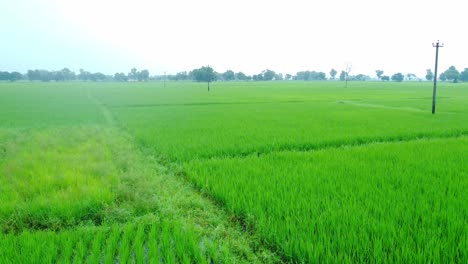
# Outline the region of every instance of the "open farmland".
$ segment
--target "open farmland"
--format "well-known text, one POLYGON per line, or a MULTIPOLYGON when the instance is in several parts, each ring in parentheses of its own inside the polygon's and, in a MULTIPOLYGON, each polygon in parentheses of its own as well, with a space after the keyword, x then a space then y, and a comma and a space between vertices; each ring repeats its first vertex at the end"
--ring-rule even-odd
POLYGON ((103 262, 220 263, 243 262, 397 262, 405 263, 450 262, 466 263, 468 259, 468 84, 443 84, 439 86, 437 115, 430 115, 431 84, 423 82, 406 83, 352 82, 346 90, 340 82, 248 82, 214 83, 208 94, 205 84, 169 82, 165 89, 161 83, 0 83, 0 258, 12 261, 96 263, 103 262))

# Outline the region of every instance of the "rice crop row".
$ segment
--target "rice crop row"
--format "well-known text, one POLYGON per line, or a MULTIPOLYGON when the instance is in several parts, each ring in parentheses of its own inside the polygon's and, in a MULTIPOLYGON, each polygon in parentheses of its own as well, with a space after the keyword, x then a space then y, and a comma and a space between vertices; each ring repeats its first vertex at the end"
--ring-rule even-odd
POLYGON ((466 193, 468 185, 468 137, 449 139, 422 140, 410 142, 382 143, 356 147, 345 147, 306 152, 280 152, 267 155, 190 161, 184 164, 188 176, 203 191, 210 194, 230 210, 244 219, 246 228, 259 232, 265 243, 280 250, 288 260, 308 263, 349 262, 450 263, 465 263, 468 259, 468 197, 466 193))
POLYGON ((108 228, 102 227, 93 227, 73 229, 60 232, 43 231, 33 232, 26 231, 19 234, 0 234, 0 259, 9 263, 227 263, 231 257, 229 251, 207 240, 203 240, 192 230, 177 222, 162 221, 150 223, 130 223, 122 226, 114 225, 108 228))

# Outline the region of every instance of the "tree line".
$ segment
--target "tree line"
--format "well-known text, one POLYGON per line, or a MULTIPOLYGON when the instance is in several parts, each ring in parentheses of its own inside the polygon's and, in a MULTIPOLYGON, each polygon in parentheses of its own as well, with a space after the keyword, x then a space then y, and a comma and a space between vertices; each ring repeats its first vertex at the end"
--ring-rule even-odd
MULTIPOLYGON (((0 81, 18 81, 23 80, 48 82, 49 81, 96 81, 139 82, 154 80, 187 81, 211 82, 214 81, 280 81, 284 80, 289 81, 322 81, 329 80, 352 81, 362 81, 373 80, 370 76, 362 74, 351 75, 351 67, 347 67, 338 74, 337 70, 331 68, 328 79, 325 72, 315 71, 299 71, 295 75, 278 73, 269 69, 264 70, 257 74, 247 75, 242 72, 236 72, 229 70, 219 73, 209 66, 205 66, 189 71, 184 71, 168 75, 157 75, 151 76, 148 70, 138 70, 134 67, 127 73, 120 72, 113 75, 108 75, 98 72, 91 72, 81 69, 76 73, 67 68, 58 71, 38 70, 29 70, 24 74, 15 71, 13 72, 0 71, 0 81)), ((468 67, 460 72, 453 66, 451 66, 439 75, 438 79, 442 81, 463 82, 468 82, 468 67)), ((409 73, 405 75, 401 73, 396 73, 390 76, 384 74, 384 70, 376 70, 376 75, 379 80, 401 82, 405 80, 420 80, 415 74, 409 73)), ((431 69, 427 69, 425 79, 429 81, 433 80, 434 76, 431 69)))
MULTIPOLYGON (((466 68, 461 72, 458 71, 455 66, 451 66, 446 70, 439 75, 438 80, 445 81, 450 81, 456 83, 459 81, 468 82, 468 68, 466 68)), ((390 79, 394 81, 401 82, 406 78, 408 80, 412 80, 417 79, 417 75, 410 73, 405 76, 401 73, 397 73, 391 76, 384 75, 384 71, 380 70, 376 70, 376 74, 378 78, 383 81, 390 81, 390 79)), ((434 74, 431 69, 427 69, 426 72, 425 79, 428 81, 432 81, 434 78, 434 74)))
POLYGON ((0 71, 0 81, 17 81, 21 80, 38 81, 48 82, 53 81, 59 82, 64 81, 126 81, 150 81, 150 75, 148 70, 139 71, 134 67, 128 74, 122 73, 116 73, 113 75, 106 75, 100 72, 91 72, 81 69, 76 73, 67 68, 63 68, 62 70, 55 71, 41 70, 37 69, 33 70, 29 70, 24 74, 17 72, 6 72, 0 71))

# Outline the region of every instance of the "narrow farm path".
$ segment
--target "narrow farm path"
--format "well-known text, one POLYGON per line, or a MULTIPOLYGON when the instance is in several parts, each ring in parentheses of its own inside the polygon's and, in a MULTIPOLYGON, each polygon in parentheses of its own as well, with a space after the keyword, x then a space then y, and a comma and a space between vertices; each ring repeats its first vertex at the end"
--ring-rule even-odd
MULTIPOLYGON (((423 109, 412 107, 397 107, 379 104, 365 103, 358 102, 346 100, 344 101, 339 101, 336 103, 351 105, 359 107, 374 108, 388 109, 395 110, 404 111, 417 112, 421 112, 421 113, 425 112, 429 112, 430 109, 423 109)), ((458 114, 457 112, 443 111, 439 111, 439 113, 448 114, 458 114)))
POLYGON ((103 103, 96 98, 92 95, 90 89, 87 89, 87 95, 88 99, 98 107, 101 113, 105 119, 107 125, 110 126, 115 126, 116 123, 114 118, 112 114, 103 103))
MULTIPOLYGON (((151 174, 156 187, 152 193, 158 202, 158 214, 165 220, 173 220, 181 223, 197 232, 199 236, 205 240, 212 241, 223 248, 227 248, 234 258, 229 261, 232 263, 278 263, 282 262, 278 254, 277 254, 260 243, 261 239, 257 237, 243 228, 237 217, 229 213, 221 207, 214 201, 200 193, 186 178, 179 175, 180 169, 179 165, 161 162, 159 158, 150 150, 135 147, 139 152, 142 162, 148 164, 148 168, 143 169, 145 174, 151 174)), ((133 139, 132 136, 119 127, 111 111, 97 98, 93 96, 91 91, 87 90, 87 95, 90 101, 94 103, 100 110, 108 126, 115 129, 126 138, 133 139)))
POLYGON ((365 103, 356 102, 352 101, 340 101, 337 103, 342 103, 355 106, 364 107, 375 108, 379 108, 395 110, 407 111, 418 112, 424 112, 424 110, 418 108, 410 107, 395 107, 377 104, 365 103))
POLYGON ((443 139, 458 138, 468 136, 468 130, 459 130, 455 131, 449 131, 442 133, 435 134, 433 133, 422 133, 402 135, 376 137, 358 138, 351 140, 345 140, 347 139, 332 141, 326 141, 319 143, 293 144, 278 145, 270 148, 258 149, 254 151, 250 151, 228 154, 230 155, 217 155, 198 157, 198 159, 204 160, 217 159, 242 157, 246 157, 254 155, 256 156, 260 156, 278 152, 290 151, 299 152, 309 152, 330 149, 334 149, 354 147, 388 143, 400 143, 417 141, 427 139, 443 139))

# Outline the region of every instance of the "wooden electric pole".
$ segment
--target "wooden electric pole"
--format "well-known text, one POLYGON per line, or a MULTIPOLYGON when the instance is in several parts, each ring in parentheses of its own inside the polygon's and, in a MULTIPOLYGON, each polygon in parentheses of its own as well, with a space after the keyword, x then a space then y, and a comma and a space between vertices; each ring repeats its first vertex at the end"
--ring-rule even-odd
POLYGON ((436 49, 435 65, 434 76, 433 94, 432 105, 432 114, 435 114, 436 106, 436 91, 437 79, 438 61, 438 55, 439 47, 443 47, 443 44, 440 44, 438 40, 437 43, 433 43, 433 47, 437 48, 436 49))

